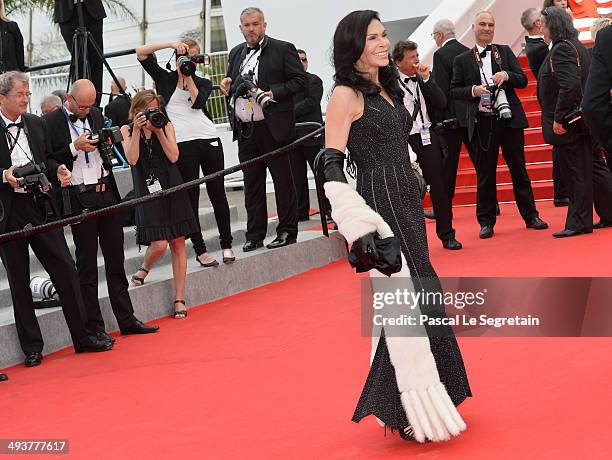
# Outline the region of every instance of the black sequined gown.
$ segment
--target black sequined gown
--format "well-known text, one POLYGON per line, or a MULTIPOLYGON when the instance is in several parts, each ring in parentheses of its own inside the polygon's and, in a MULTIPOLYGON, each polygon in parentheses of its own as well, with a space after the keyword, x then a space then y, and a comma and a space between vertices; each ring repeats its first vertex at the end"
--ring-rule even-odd
MULTIPOLYGON (((402 103, 394 107, 380 95, 366 97, 363 116, 353 123, 349 134, 348 145, 350 156, 357 169, 357 190, 369 206, 382 216, 398 238, 416 290, 438 291, 442 289, 429 257, 422 204, 419 196, 417 180, 412 171, 408 147, 408 138, 413 122, 402 103)), ((381 338, 364 388, 352 420, 358 422, 364 417, 373 414, 390 427, 401 429, 409 425, 402 405, 394 371, 383 334, 381 338)), ((459 405, 471 393, 462 358, 455 338, 450 328, 443 330, 426 328, 440 378, 455 405, 459 405)), ((435 313, 445 315, 440 305, 435 313)), ((427 308, 426 313, 431 314, 432 310, 427 308)))

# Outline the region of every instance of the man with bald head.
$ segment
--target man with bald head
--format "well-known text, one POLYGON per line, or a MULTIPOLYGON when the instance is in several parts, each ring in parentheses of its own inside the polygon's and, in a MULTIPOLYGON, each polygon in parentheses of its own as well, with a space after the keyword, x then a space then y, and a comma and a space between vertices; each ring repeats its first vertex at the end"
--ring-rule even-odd
POLYGON ((526 169, 524 147, 524 129, 528 127, 526 115, 515 89, 526 87, 528 80, 511 48, 507 45, 493 44, 495 28, 495 18, 490 11, 482 11, 477 14, 472 26, 477 46, 455 57, 450 93, 453 99, 468 101, 464 112, 457 114, 459 124, 468 129, 468 137, 475 147, 474 158, 478 179, 477 200, 477 218, 481 227, 480 238, 485 239, 493 236, 496 219, 496 173, 500 146, 511 175, 516 203, 527 228, 541 230, 548 228, 547 224, 539 218, 529 176, 526 169), (511 113, 499 111, 499 105, 505 96, 511 113))
MULTIPOLYGON (((73 83, 62 108, 45 116, 50 135, 50 156, 65 165, 72 171, 71 185, 63 195, 62 210, 64 216, 77 215, 86 210, 94 210, 118 204, 121 200, 111 168, 101 157, 97 147, 98 141, 90 138, 91 134, 98 133, 104 124, 101 110, 94 106, 96 101, 96 89, 89 80, 81 79, 73 83)), ((128 292, 128 284, 124 266, 124 239, 121 214, 117 213, 71 226, 76 252, 76 261, 83 298, 87 311, 87 327, 101 339, 111 339, 106 332, 98 300, 98 279, 97 254, 99 245, 103 254, 110 303, 122 334, 137 334, 155 332, 158 328, 145 325, 134 316, 134 311, 128 292)))
MULTIPOLYGON (((128 97, 122 94, 114 81, 111 81, 111 95, 109 99, 109 103, 105 106, 104 111, 105 116, 111 120, 112 126, 116 126, 120 127, 128 124, 129 115, 130 101, 128 97)), ((127 88, 126 82, 123 77, 119 76, 117 78, 124 92, 127 88)))

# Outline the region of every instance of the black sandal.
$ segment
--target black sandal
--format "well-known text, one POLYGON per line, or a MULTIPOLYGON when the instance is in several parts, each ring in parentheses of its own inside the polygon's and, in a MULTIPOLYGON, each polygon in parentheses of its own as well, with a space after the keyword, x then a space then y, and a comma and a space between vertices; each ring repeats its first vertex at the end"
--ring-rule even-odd
POLYGON ((147 275, 149 274, 149 270, 148 270, 142 266, 137 270, 137 273, 131 276, 131 281, 133 285, 137 286, 141 286, 144 284, 146 276, 147 275), (136 274, 141 271, 146 273, 145 277, 138 277, 136 274))
MULTIPOLYGON (((183 319, 187 317, 187 309, 185 308, 184 310, 176 310, 176 308, 174 314, 172 317, 175 319, 183 319)), ((186 307, 186 304, 184 300, 175 300, 174 303, 175 307, 177 303, 183 304, 186 307)))

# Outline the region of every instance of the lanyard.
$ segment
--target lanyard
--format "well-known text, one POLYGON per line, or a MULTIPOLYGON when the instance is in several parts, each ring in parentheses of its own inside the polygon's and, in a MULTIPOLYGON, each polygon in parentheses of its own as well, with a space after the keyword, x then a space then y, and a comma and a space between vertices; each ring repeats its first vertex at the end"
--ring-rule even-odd
POLYGON ((412 119, 414 120, 418 113, 419 117, 420 115, 421 125, 425 125, 424 117, 423 112, 421 109, 420 93, 418 81, 416 83, 416 87, 414 94, 400 77, 399 81, 403 88, 413 97, 414 103, 414 112, 412 115, 412 119))
MULTIPOLYGON (((9 150, 9 157, 11 156, 16 146, 19 146, 20 150, 24 153, 26 157, 30 162, 35 163, 31 156, 24 150, 18 142, 22 129, 21 127, 18 127, 17 135, 15 136, 11 133, 5 125, 2 120, 2 125, 5 131, 6 138, 9 150)), ((26 132, 24 129, 24 133, 26 132)))
MULTIPOLYGON (((91 132, 92 131, 86 128, 85 129, 84 121, 83 123, 83 127, 79 129, 83 132, 79 133, 79 132, 76 125, 70 120, 70 117, 66 109, 62 105, 62 110, 66 119, 66 120, 76 136, 79 137, 83 133, 87 132, 91 132)), ((90 162, 89 154, 88 152, 85 152, 85 159, 88 166, 90 162)))
POLYGON ((142 140, 143 140, 146 148, 148 152, 147 164, 149 171, 148 176, 152 181, 157 178, 154 171, 153 162, 153 138, 154 134, 151 132, 151 136, 148 140, 142 131, 141 131, 140 135, 142 140))
MULTIPOLYGON (((485 83, 489 84, 488 80, 484 72, 483 67, 484 65, 482 59, 478 50, 477 46, 473 46, 472 53, 480 70, 481 74, 484 79, 485 83)), ((502 69, 502 63, 501 54, 498 49, 495 45, 491 45, 491 52, 494 59, 500 70, 502 69)))
POLYGON ((261 47, 259 51, 250 52, 248 57, 241 65, 239 69, 238 75, 242 75, 242 73, 249 63, 254 56, 257 55, 257 61, 254 66, 253 69, 254 76, 254 80, 256 80, 256 70, 258 70, 258 65, 261 54, 261 47))

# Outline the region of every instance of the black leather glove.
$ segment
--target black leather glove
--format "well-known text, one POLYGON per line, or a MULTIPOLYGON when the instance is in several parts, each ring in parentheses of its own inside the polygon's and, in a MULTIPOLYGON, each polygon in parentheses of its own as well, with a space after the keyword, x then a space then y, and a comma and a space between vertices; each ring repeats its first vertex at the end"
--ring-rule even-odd
POLYGON ((346 157, 344 153, 334 148, 326 148, 324 151, 324 169, 325 181, 331 181, 347 183, 348 182, 344 173, 344 165, 346 157))
POLYGON ((378 235, 376 232, 372 232, 354 241, 350 252, 355 260, 351 261, 351 257, 349 256, 352 266, 359 265, 364 269, 369 270, 375 268, 378 261, 378 255, 374 239, 378 235))

